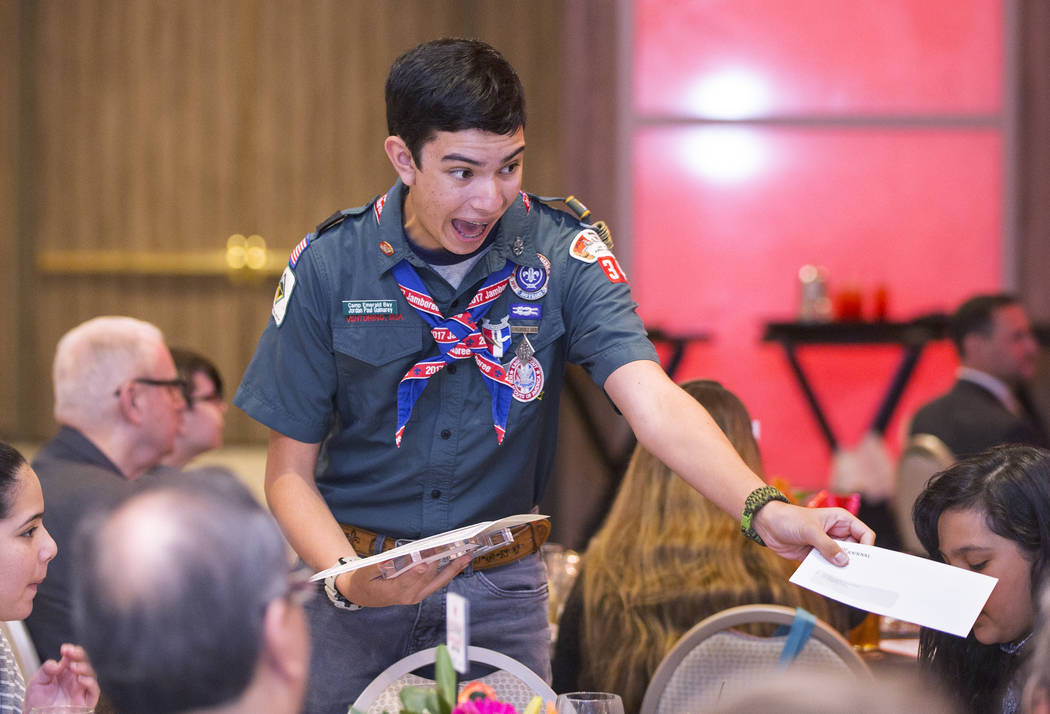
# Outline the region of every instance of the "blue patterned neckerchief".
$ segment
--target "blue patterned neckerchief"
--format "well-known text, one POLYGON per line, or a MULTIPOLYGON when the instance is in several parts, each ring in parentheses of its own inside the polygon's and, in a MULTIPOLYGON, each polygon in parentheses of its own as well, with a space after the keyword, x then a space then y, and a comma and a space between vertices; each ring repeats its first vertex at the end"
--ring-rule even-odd
POLYGON ((491 395, 493 423, 500 445, 504 437, 513 390, 505 370, 493 356, 486 340, 478 328, 478 323, 507 286, 515 264, 509 259, 500 270, 490 275, 463 312, 445 319, 413 267, 404 259, 393 266, 392 272, 405 298, 427 323, 440 351, 439 355, 421 360, 408 370, 398 385, 398 420, 394 443, 399 447, 414 404, 427 385, 429 378, 454 361, 473 357, 483 377, 485 385, 491 395))

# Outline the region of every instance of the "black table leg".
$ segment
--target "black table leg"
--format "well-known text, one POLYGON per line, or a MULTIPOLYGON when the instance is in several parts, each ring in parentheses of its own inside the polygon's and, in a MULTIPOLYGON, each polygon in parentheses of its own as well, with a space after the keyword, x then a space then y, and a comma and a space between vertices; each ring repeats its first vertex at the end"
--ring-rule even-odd
POLYGON ((837 440, 825 416, 821 406, 806 377, 797 357, 794 344, 787 342, 781 342, 788 360, 797 381, 802 389, 811 410, 819 425, 826 442, 833 454, 838 448, 837 440))
POLYGON ((907 346, 905 352, 882 401, 871 427, 876 434, 883 435, 887 426, 912 375, 924 347, 924 343, 907 346))

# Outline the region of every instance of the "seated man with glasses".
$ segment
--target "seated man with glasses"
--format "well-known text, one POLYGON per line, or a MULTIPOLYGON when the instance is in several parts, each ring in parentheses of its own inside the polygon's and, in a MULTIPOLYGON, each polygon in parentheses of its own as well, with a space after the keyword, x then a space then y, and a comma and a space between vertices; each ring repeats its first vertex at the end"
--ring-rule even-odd
POLYGON ((73 585, 75 633, 89 652, 104 694, 118 711, 163 714, 192 711, 291 714, 300 710, 308 670, 309 638, 302 602, 317 590, 307 582, 307 573, 289 575, 289 552, 274 520, 234 477, 192 472, 177 480, 165 480, 149 484, 108 513, 97 513, 86 519, 76 543, 73 585))
POLYGON ((206 452, 221 448, 223 444, 224 419, 228 406, 224 399, 223 380, 215 364, 205 356, 187 349, 172 348, 171 352, 179 375, 188 384, 185 395, 186 407, 182 421, 182 428, 176 437, 173 451, 162 460, 165 465, 180 469, 185 467, 196 457, 206 452))
POLYGON ((39 587, 33 612, 26 622, 41 659, 57 657, 61 644, 72 639, 70 584, 73 538, 77 524, 92 506, 112 502, 134 488, 137 480, 156 467, 173 449, 184 405, 184 380, 179 377, 161 331, 152 324, 128 317, 108 316, 91 319, 67 332, 59 341, 53 365, 54 415, 61 429, 42 447, 31 464, 40 479, 47 510, 44 522, 59 547, 59 554, 49 565, 48 577, 39 587))

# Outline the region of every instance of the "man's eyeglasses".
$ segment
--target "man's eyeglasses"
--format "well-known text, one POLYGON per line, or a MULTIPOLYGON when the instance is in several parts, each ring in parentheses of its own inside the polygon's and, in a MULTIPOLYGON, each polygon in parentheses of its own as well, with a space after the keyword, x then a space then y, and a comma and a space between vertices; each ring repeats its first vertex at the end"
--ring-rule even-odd
POLYGON ((187 408, 191 410, 199 403, 206 402, 218 405, 224 402, 223 394, 215 392, 205 395, 195 396, 190 393, 191 389, 189 387, 184 395, 187 404, 187 408))
MULTIPOLYGON (((178 377, 171 379, 165 380, 142 377, 129 380, 133 382, 149 386, 164 387, 173 390, 177 390, 179 395, 185 397, 188 387, 188 383, 185 379, 178 377)), ((119 397, 122 387, 118 387, 113 394, 119 397)))

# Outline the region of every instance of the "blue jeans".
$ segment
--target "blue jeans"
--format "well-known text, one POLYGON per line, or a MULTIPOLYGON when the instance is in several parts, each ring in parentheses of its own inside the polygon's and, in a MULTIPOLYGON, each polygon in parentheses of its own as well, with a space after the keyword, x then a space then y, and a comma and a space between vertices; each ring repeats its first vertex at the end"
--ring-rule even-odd
POLYGON ((548 588, 544 565, 538 553, 504 566, 474 573, 470 566, 446 587, 417 604, 346 611, 334 607, 322 593, 306 605, 311 631, 312 650, 309 683, 304 710, 305 714, 345 714, 362 690, 387 667, 408 654, 446 642, 445 597, 448 590, 469 599, 469 644, 496 650, 518 660, 550 682, 550 641, 548 617, 548 588))

